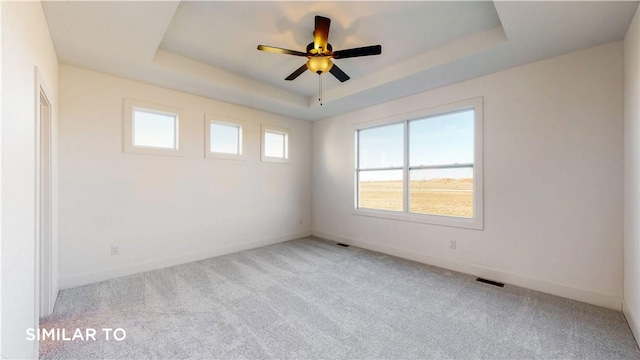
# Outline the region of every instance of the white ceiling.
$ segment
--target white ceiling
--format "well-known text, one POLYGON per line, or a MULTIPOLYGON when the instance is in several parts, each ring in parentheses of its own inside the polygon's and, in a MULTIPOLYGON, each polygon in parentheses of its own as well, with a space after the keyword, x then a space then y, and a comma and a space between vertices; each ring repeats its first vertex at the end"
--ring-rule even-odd
POLYGON ((568 52, 616 40, 623 39, 638 2, 455 2, 377 2, 220 2, 191 1, 177 2, 68 2, 45 2, 43 6, 60 62, 306 120, 320 119, 568 52), (303 51, 312 39, 313 19, 316 14, 332 18, 329 40, 335 50, 378 44, 382 44, 382 56, 334 60, 352 79, 342 84, 329 74, 323 75, 324 105, 320 107, 317 100, 318 76, 308 71, 292 82, 283 79, 305 62, 305 58, 257 51, 255 46, 263 44, 303 51))

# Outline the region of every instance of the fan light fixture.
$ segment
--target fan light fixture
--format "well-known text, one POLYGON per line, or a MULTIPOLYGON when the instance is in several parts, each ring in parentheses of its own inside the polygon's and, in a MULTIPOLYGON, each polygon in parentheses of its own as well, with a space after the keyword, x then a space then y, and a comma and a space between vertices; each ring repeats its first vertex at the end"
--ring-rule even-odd
POLYGON ((308 69, 313 72, 318 74, 322 74, 331 71, 329 70, 333 67, 333 63, 329 57, 317 56, 309 58, 306 64, 308 69))
MULTIPOLYGON (((320 75, 329 72, 341 82, 347 81, 351 78, 330 60, 376 55, 381 54, 381 45, 375 45, 336 51, 334 52, 332 47, 328 40, 331 19, 320 16, 315 16, 314 41, 308 44, 305 52, 298 51, 263 45, 258 45, 257 49, 261 51, 305 57, 309 58, 307 62, 288 76, 285 80, 290 81, 294 80, 308 69, 309 70, 320 75)), ((319 76, 319 101, 322 106, 322 76, 319 76)))

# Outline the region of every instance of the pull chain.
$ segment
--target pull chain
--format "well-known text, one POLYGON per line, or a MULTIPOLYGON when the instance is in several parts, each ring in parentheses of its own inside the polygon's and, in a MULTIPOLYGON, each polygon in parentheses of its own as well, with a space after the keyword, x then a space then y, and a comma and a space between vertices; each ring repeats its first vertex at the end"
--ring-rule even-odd
POLYGON ((320 106, 322 106, 322 75, 323 74, 319 73, 319 98, 320 106))

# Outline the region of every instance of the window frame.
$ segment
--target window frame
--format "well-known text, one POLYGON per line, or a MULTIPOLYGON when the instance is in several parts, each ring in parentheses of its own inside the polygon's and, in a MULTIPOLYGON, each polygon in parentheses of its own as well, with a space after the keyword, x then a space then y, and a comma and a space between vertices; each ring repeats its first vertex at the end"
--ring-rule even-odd
POLYGON ((291 138, 290 130, 287 128, 280 127, 263 124, 261 124, 261 162, 286 163, 291 163, 291 154, 290 150, 291 138), (267 156, 265 154, 266 138, 265 136, 267 132, 271 133, 280 134, 284 134, 284 144, 285 156, 284 158, 267 156))
MULTIPOLYGON (((419 110, 413 112, 395 115, 380 119, 358 123, 354 124, 354 142, 352 147, 354 163, 353 202, 352 214, 356 215, 396 220, 479 230, 484 230, 483 196, 483 97, 477 97, 444 105, 419 110), (422 166, 409 166, 409 122, 436 116, 459 112, 474 109, 474 161, 472 165, 473 171, 473 218, 468 218, 430 214, 410 213, 410 184, 409 173, 411 169, 430 168, 422 166), (359 174, 361 170, 359 166, 359 150, 358 137, 360 131, 403 122, 404 126, 403 153, 403 167, 395 167, 381 168, 376 170, 390 170, 398 168, 403 171, 403 212, 373 209, 359 208, 359 174)), ((462 164, 457 167, 468 167, 469 164, 462 164)), ((365 171, 376 171, 374 167, 365 171)), ((436 168, 443 168, 442 164, 436 168)))
POLYGON ((132 99, 125 98, 123 101, 123 148, 124 153, 154 155, 177 156, 183 156, 183 150, 181 144, 180 122, 182 109, 174 107, 132 99), (134 111, 137 110, 165 115, 170 115, 175 118, 174 127, 174 134, 175 148, 166 148, 147 146, 138 146, 134 144, 134 111))
POLYGON ((244 137, 245 122, 241 120, 212 114, 205 114, 204 123, 205 131, 204 129, 205 137, 205 158, 232 160, 246 160, 246 153, 244 137), (215 152, 211 151, 211 123, 220 124, 218 125, 234 126, 239 128, 238 135, 238 143, 239 154, 235 154, 215 152))

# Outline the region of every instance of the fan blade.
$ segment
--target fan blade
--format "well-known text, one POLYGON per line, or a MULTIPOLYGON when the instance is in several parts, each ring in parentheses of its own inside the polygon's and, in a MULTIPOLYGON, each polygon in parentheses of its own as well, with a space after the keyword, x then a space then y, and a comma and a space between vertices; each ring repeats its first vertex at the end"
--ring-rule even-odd
POLYGON ((350 79, 350 77, 345 73, 334 63, 329 72, 337 78, 340 82, 344 82, 350 79))
POLYGON ((298 51, 292 50, 275 47, 263 45, 259 45, 257 48, 258 50, 275 53, 298 56, 302 56, 306 57, 307 55, 308 54, 298 51))
POLYGON ((296 70, 285 79, 286 80, 290 81, 295 79, 307 70, 307 65, 305 64, 296 70))
POLYGON ((315 16, 315 20, 314 41, 314 47, 316 50, 322 48, 323 52, 326 52, 327 48, 329 32, 330 24, 331 20, 328 18, 320 16, 315 16))
POLYGON ((333 54, 335 59, 341 59, 346 58, 366 56, 377 55, 381 54, 381 45, 372 45, 374 46, 369 46, 336 51, 333 54))

